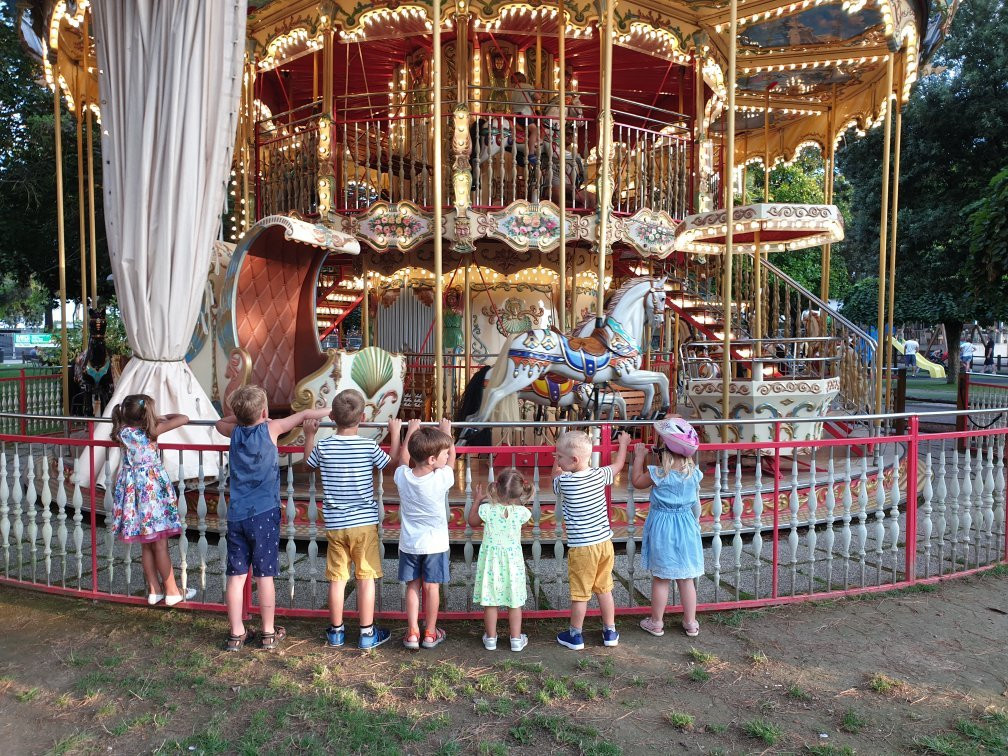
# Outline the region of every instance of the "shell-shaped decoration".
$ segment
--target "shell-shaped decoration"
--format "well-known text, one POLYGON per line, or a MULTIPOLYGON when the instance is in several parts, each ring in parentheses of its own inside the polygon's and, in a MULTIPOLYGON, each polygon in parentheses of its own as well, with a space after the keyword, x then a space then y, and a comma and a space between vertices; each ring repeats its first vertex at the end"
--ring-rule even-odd
POLYGON ((375 347, 367 347, 362 349, 354 356, 351 368, 351 378, 363 391, 365 398, 370 399, 386 384, 392 379, 394 372, 393 362, 390 355, 382 349, 375 347))

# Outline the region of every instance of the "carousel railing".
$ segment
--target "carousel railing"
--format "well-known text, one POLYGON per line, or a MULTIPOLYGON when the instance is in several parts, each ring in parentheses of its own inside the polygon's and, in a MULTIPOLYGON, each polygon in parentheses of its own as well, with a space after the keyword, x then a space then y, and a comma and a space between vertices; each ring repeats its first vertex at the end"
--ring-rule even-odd
MULTIPOLYGON (((763 380, 805 378, 824 379, 839 377, 842 357, 836 349, 837 338, 829 336, 815 337, 750 339, 733 339, 730 345, 733 355, 733 377, 751 380, 761 375, 763 380)), ((703 380, 721 377, 722 369, 723 344, 710 340, 683 343, 681 362, 686 378, 703 380)))
MULTIPOLYGON (((903 587, 973 573, 1006 561, 1005 428, 975 427, 963 432, 921 433, 918 415, 909 415, 907 433, 820 441, 780 441, 702 445, 697 464, 705 475, 696 512, 700 519, 706 568, 697 583, 701 610, 745 608, 903 587)), ((98 480, 82 480, 73 470, 113 445, 95 438, 98 422, 79 417, 89 431, 83 436, 49 437, 20 434, 0 434, 0 583, 95 599, 143 605, 146 600, 139 548, 117 541, 109 514, 116 471, 106 464, 98 480)), ((446 498, 454 577, 444 594, 445 618, 477 620, 482 610, 471 602, 481 531, 466 524, 477 484, 510 465, 521 467, 532 484, 531 520, 521 533, 530 589, 526 611, 533 617, 562 616, 569 605, 563 526, 551 487, 552 435, 583 424, 543 424, 538 429, 548 435, 523 446, 459 447, 455 486, 446 498)), ((229 494, 225 446, 185 446, 163 443, 161 455, 179 464, 179 513, 187 524, 181 537, 169 543, 182 587, 195 587, 198 595, 188 608, 222 612, 229 494)), ((281 572, 276 584, 279 614, 320 617, 325 615, 324 529, 319 480, 287 455, 301 452, 299 447, 282 447, 286 469, 281 481, 281 572)), ((611 489, 608 510, 616 547, 615 596, 621 615, 649 612, 650 577, 638 560, 649 493, 633 488, 624 472, 611 489)), ((385 576, 393 575, 400 516, 390 468, 377 477, 380 546, 385 576)), ((381 617, 403 619, 401 585, 388 576, 379 581, 376 598, 381 617)), ((650 428, 631 423, 595 426, 598 464, 607 464, 613 455, 612 431, 619 426, 646 440, 650 428)), ((887 428, 894 416, 860 417, 869 428, 887 428)), ((998 409, 972 413, 977 426, 998 409)), ((351 582, 348 613, 354 615, 356 595, 351 582)), ((246 613, 258 611, 249 596, 246 613)), ((63 423, 68 418, 29 418, 63 423)), ((2 418, 20 423, 20 414, 2 418)))
POLYGON ((15 420, 0 416, 0 432, 28 434, 41 434, 48 433, 59 427, 50 422, 30 419, 32 415, 57 415, 62 409, 62 369, 58 367, 48 368, 20 369, 17 375, 0 377, 0 413, 10 413, 22 415, 21 419, 15 420))
POLYGON ((255 126, 255 163, 256 219, 273 214, 285 214, 295 211, 308 218, 319 214, 318 182, 319 176, 319 133, 322 108, 319 100, 257 122, 255 126))

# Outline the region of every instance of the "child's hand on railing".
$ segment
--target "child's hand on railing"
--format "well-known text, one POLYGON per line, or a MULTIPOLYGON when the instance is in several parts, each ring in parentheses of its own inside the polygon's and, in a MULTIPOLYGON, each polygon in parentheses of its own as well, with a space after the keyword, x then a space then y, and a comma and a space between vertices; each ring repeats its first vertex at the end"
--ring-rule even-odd
POLYGON ((635 460, 641 458, 646 457, 648 452, 648 448, 646 444, 642 443, 638 443, 634 446, 634 450, 633 452, 635 460))

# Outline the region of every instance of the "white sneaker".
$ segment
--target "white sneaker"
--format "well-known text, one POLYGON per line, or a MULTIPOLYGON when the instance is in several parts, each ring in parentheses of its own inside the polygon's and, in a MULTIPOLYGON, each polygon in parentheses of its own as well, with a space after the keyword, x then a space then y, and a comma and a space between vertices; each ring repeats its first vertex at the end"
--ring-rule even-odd
POLYGON ((529 642, 527 635, 523 633, 519 637, 515 638, 514 637, 510 638, 510 647, 512 652, 519 652, 526 648, 529 642))
POLYGON ((165 595, 160 593, 149 593, 147 597, 147 601, 149 605, 153 606, 159 603, 165 599, 165 595))
POLYGON ((197 593, 197 589, 193 587, 188 587, 184 595, 179 594, 166 596, 164 600, 166 605, 170 607, 174 606, 184 601, 189 601, 196 597, 197 593))
POLYGON ((497 637, 495 636, 491 637, 484 634, 482 638, 485 649, 489 651, 492 651, 496 650, 497 644, 497 637))

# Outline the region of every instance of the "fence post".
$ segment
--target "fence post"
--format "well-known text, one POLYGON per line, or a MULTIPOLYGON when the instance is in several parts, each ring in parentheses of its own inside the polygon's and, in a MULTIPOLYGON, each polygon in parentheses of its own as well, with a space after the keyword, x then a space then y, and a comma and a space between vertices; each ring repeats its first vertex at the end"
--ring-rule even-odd
MULTIPOLYGON (((901 414, 906 412, 906 407, 907 369, 905 365, 897 367, 897 377, 893 408, 893 412, 901 414)), ((903 435, 906 431, 907 422, 905 417, 900 417, 895 420, 894 428, 896 435, 903 435)))
MULTIPOLYGON (((773 466, 774 484, 773 507, 772 515, 773 523, 772 552, 772 589, 771 594, 772 598, 777 598, 779 586, 778 581, 779 549, 779 511, 780 489, 780 463, 781 449, 778 445, 780 441, 780 420, 774 422, 774 459, 773 466)), ((795 448, 792 453, 797 453, 795 448)))
MULTIPOLYGON (((22 367, 19 372, 18 388, 19 392, 19 413, 23 415, 27 414, 27 386, 25 370, 22 367)), ((20 421, 20 433, 27 436, 27 420, 23 416, 20 421)))
MULTIPOLYGON (((610 465, 612 462, 612 426, 604 423, 601 427, 600 450, 600 458, 599 467, 610 465)), ((605 491, 607 506, 607 516, 610 523, 612 522, 612 496, 611 487, 607 487, 605 491)), ((624 465, 624 471, 627 466, 624 465)))
MULTIPOLYGON (((965 411, 969 409, 969 372, 960 369, 957 390, 957 401, 956 408, 960 411, 965 411)), ((966 432, 968 421, 968 416, 964 414, 962 415, 957 415, 955 426, 957 432, 966 432)), ((966 447, 967 439, 964 437, 957 440, 958 452, 964 452, 966 447)))
POLYGON ((905 516, 906 533, 904 541, 905 545, 905 579, 911 583, 916 583, 917 523, 918 476, 919 434, 919 418, 916 414, 909 418, 909 437, 907 460, 906 517, 905 516))
MULTIPOLYGON (((90 519, 92 594, 98 594, 98 560, 96 510, 96 478, 97 472, 95 468, 95 444, 94 421, 88 421, 89 483, 89 497, 90 519)), ((111 512, 105 515, 110 516, 111 512)))

